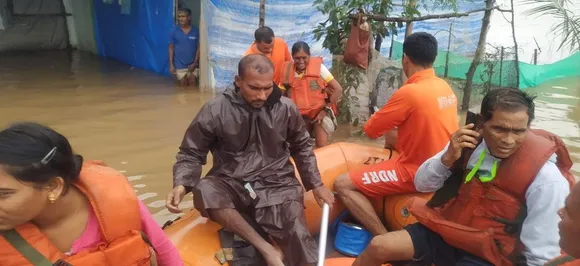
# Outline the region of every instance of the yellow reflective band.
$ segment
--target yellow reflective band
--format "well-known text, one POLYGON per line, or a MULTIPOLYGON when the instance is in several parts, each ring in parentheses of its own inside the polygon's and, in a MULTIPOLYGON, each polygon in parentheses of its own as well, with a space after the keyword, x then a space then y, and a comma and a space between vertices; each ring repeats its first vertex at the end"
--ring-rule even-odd
MULTIPOLYGON (((472 179, 475 175, 481 166, 484 159, 485 159, 486 155, 486 153, 484 149, 480 154, 478 160, 474 166, 465 178, 465 182, 463 183, 467 183, 472 180, 472 179)), ((497 171, 498 164, 495 160, 491 168, 491 175, 487 176, 479 176, 479 180, 482 182, 489 182, 493 180, 495 178, 497 171)))

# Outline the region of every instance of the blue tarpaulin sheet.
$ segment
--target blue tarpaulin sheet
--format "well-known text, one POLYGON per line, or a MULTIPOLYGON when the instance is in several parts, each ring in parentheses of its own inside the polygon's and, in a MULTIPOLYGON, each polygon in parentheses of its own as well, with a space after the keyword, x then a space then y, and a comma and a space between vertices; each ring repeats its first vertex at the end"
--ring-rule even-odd
MULTIPOLYGON (((217 92, 233 81, 239 60, 245 51, 252 43, 254 39, 254 31, 258 28, 259 16, 259 1, 219 0, 209 0, 205 6, 206 22, 208 29, 208 46, 210 62, 213 68, 217 92)), ((323 56, 325 65, 330 67, 331 61, 331 54, 321 46, 322 42, 315 42, 312 31, 317 24, 327 19, 312 6, 313 1, 295 0, 267 0, 265 24, 273 29, 276 35, 285 39, 290 49, 296 41, 302 40, 310 44, 312 55, 323 56)))
MULTIPOLYGON (((173 26, 173 0, 148 1, 144 0, 95 0, 95 37, 100 55, 108 57, 139 67, 168 75, 168 60, 167 56, 168 32, 173 26)), ((258 26, 259 14, 259 0, 204 0, 202 5, 207 33, 208 58, 215 83, 216 91, 220 91, 233 81, 238 61, 253 41, 253 33, 258 26)), ((331 56, 328 50, 322 48, 322 41, 316 41, 312 32, 317 25, 328 18, 312 6, 314 0, 268 0, 266 6, 266 25, 272 28, 276 35, 284 38, 290 47, 297 41, 301 40, 310 44, 312 55, 322 56, 327 67, 331 66, 331 56)), ((452 45, 449 50, 455 54, 470 55, 476 50, 483 12, 460 18, 422 21, 414 23, 414 31, 425 31, 435 35, 439 42, 439 49, 447 50, 448 31, 450 23, 454 23, 452 45)), ((461 12, 484 7, 484 1, 459 0, 457 12, 461 12)), ((449 9, 420 7, 421 15, 453 12, 449 9)), ((381 52, 382 56, 388 56, 391 42, 388 36, 383 42, 381 52)), ((395 40, 402 43, 404 36, 404 28, 400 28, 395 40)), ((395 8, 391 14, 397 16, 402 13, 401 8, 395 8)), ((393 51, 394 59, 399 59, 401 51, 393 51)))
POLYGON ((133 66, 168 75, 168 33, 173 25, 173 0, 118 0, 112 1, 94 0, 94 17, 95 37, 99 55, 115 59, 133 66))
MULTIPOLYGON (((208 35, 208 46, 210 63, 214 74, 217 92, 231 83, 235 74, 237 64, 244 52, 253 41, 253 33, 258 26, 259 16, 259 0, 209 0, 203 5, 208 35)), ((276 35, 285 39, 290 47, 297 41, 301 40, 310 44, 312 55, 324 56, 324 63, 327 67, 331 67, 331 56, 328 50, 322 48, 322 40, 315 41, 312 30, 320 23, 328 18, 312 6, 314 0, 268 0, 266 4, 266 13, 265 24, 273 29, 276 35)), ((440 49, 447 50, 447 45, 449 24, 453 21, 454 25, 453 34, 454 34, 453 45, 450 50, 456 53, 467 55, 473 54, 477 45, 483 12, 464 17, 452 19, 442 19, 417 22, 414 26, 414 31, 425 31, 435 35, 439 42, 440 49)), ((486 4, 482 1, 459 0, 458 7, 458 12, 482 8, 486 4)), ((440 8, 436 9, 420 7, 421 15, 432 14, 449 13, 454 11, 448 8, 444 9, 440 8)), ((383 41, 381 52, 382 56, 388 56, 391 43, 389 37, 383 41)), ((401 28, 395 40, 401 42, 404 38, 404 28, 401 28)), ((402 10, 396 8, 392 11, 393 16, 401 15, 402 10)), ((393 54, 400 54, 399 50, 393 54)))

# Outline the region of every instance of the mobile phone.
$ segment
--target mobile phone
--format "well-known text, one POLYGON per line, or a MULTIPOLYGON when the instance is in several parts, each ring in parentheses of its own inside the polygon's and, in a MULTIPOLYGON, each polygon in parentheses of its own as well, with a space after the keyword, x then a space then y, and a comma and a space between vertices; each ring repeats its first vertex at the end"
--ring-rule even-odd
POLYGON ((466 120, 465 125, 472 123, 474 124, 474 128, 471 130, 477 131, 480 123, 480 116, 470 111, 467 111, 466 116, 466 120))

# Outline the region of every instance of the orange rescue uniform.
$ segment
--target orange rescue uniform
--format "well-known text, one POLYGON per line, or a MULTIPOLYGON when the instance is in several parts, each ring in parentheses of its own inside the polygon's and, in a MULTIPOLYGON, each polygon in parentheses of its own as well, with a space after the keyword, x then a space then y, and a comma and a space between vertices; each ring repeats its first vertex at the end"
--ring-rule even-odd
POLYGON ((396 148, 399 156, 378 164, 367 166, 350 173, 351 179, 358 189, 368 196, 377 197, 393 194, 415 192, 414 179, 415 174, 421 164, 444 148, 454 132, 458 130, 457 99, 453 91, 446 81, 436 76, 433 68, 418 72, 411 76, 403 86, 395 92, 387 104, 371 117, 364 126, 365 133, 371 138, 377 138, 398 126, 398 137, 396 148))
POLYGON ((274 79, 275 84, 279 84, 280 82, 282 64, 287 61, 290 61, 292 58, 287 45, 283 39, 279 37, 275 37, 273 41, 274 45, 271 53, 267 54, 264 54, 258 50, 256 43, 254 43, 248 48, 244 54, 244 56, 252 54, 262 54, 269 58, 273 62, 275 70, 274 79))
POLYGON ((3 266, 50 265, 118 265, 136 266, 157 265, 153 251, 141 230, 141 222, 138 201, 132 186, 123 175, 111 168, 104 166, 102 162, 84 163, 79 179, 74 185, 86 195, 97 217, 102 231, 103 243, 92 250, 86 250, 71 256, 66 255, 54 246, 48 238, 32 223, 27 223, 0 234, 0 256, 3 266), (121 204, 124 208, 117 208, 121 204), (65 262, 69 264, 61 264, 65 262))

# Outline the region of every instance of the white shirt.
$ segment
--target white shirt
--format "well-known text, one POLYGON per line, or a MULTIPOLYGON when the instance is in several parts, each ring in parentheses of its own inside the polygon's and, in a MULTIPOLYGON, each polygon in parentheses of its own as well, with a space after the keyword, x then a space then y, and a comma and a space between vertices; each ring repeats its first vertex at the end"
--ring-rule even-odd
MULTIPOLYGON (((528 265, 543 265, 548 261, 560 255, 558 224, 560 220, 557 211, 564 206, 566 198, 570 192, 569 183, 561 173, 555 164, 556 160, 555 153, 544 165, 540 170, 526 192, 527 216, 523 224, 520 239, 525 246, 524 254, 528 265)), ((420 192, 433 192, 442 187, 447 178, 451 175, 451 171, 441 163, 441 158, 447 149, 449 142, 445 149, 423 163, 417 171, 414 182, 416 189, 420 192)), ((501 160, 490 155, 484 140, 474 151, 469 159, 467 168, 471 169, 477 161, 482 151, 488 152, 477 173, 479 175, 488 175, 495 160, 499 164, 501 160)))

